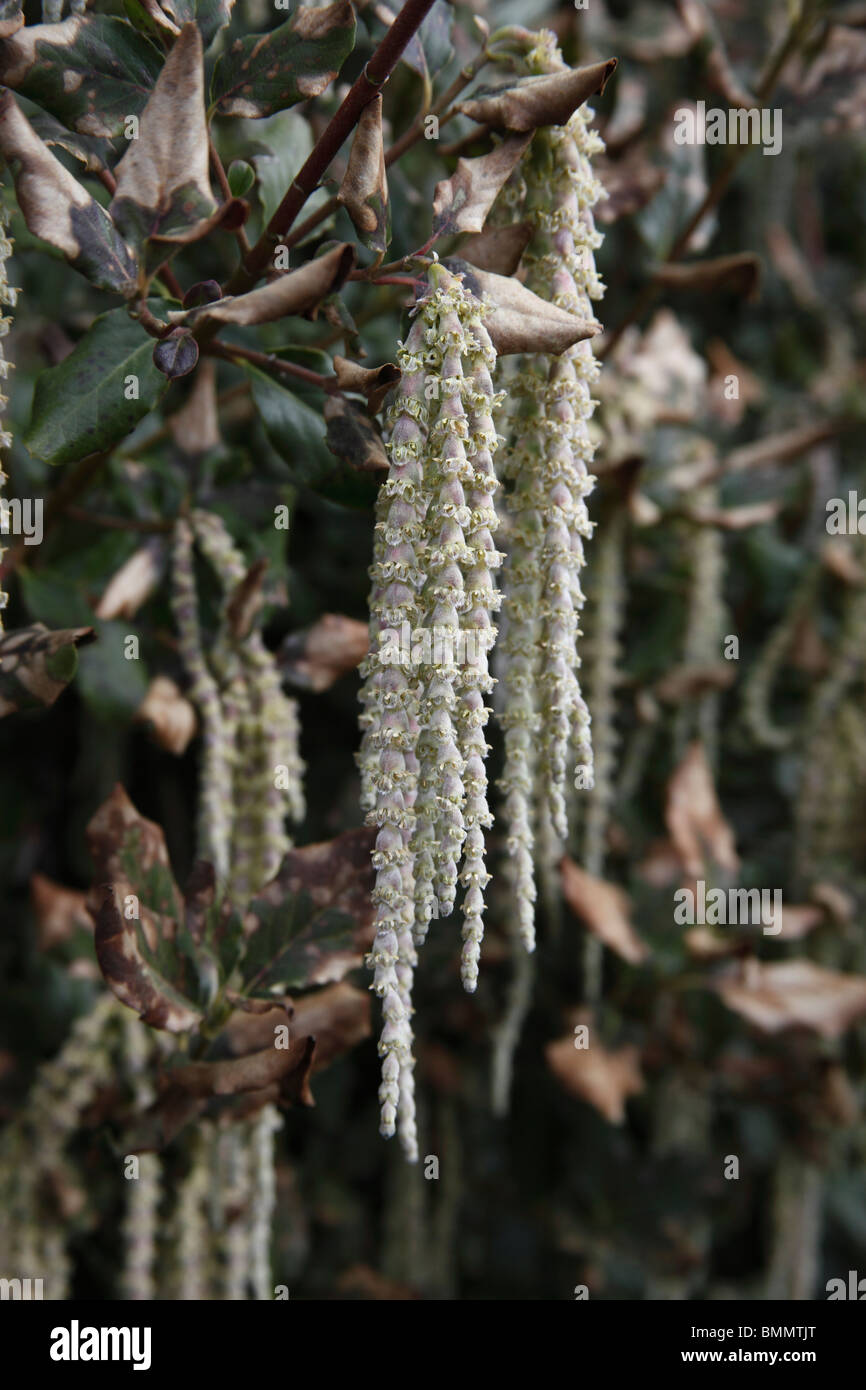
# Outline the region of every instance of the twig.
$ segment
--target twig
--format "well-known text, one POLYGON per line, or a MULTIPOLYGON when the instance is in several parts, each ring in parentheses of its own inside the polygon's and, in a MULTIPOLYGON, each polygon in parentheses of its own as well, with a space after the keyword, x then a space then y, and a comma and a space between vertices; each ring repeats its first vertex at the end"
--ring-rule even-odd
POLYGON ((216 339, 200 345, 204 355, 211 355, 230 362, 239 359, 268 370, 275 371, 306 382, 322 390, 328 394, 340 394, 335 376, 327 376, 270 354, 227 343, 216 339))
POLYGON ((175 521, 163 519, 149 519, 122 517, 92 512, 74 505, 66 505, 65 512, 68 517, 101 528, 149 534, 158 534, 169 533, 174 529, 175 521))
POLYGON ((406 0, 405 4, 328 125, 257 242, 226 286, 226 293, 235 294, 249 289, 264 271, 276 245, 291 228, 305 202, 318 185, 326 170, 357 123, 363 110, 376 95, 388 78, 407 45, 432 7, 435 0, 406 0))
MULTIPOLYGON (((212 138, 209 138, 209 147, 210 161, 221 190, 223 202, 227 204, 234 199, 223 164, 212 138)), ((249 253, 249 242, 244 227, 242 226, 235 229, 234 234, 239 246, 242 259, 249 253)))

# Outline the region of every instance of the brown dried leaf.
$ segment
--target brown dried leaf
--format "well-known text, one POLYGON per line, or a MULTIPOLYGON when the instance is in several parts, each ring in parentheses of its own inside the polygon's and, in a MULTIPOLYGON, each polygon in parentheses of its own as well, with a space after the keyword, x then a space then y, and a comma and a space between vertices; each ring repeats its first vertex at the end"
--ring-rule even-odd
POLYGON ((588 874, 565 855, 559 863, 563 894, 567 903, 593 934, 623 959, 633 964, 639 964, 650 955, 648 947, 637 935, 630 920, 630 902, 627 894, 617 886, 588 874))
POLYGON ((469 118, 496 129, 530 132, 541 126, 561 126, 567 122, 576 109, 596 93, 601 94, 618 63, 614 57, 603 62, 575 69, 566 68, 551 74, 521 78, 510 85, 493 90, 481 89, 470 99, 457 104, 456 110, 469 118))
POLYGON ((728 508, 722 508, 693 506, 688 509, 688 515, 693 522, 731 531, 738 531, 757 525, 765 524, 775 519, 783 505, 781 500, 769 499, 765 501, 728 508))
POLYGON ((602 326, 593 320, 584 320, 540 298, 515 279, 479 269, 457 258, 450 258, 445 263, 448 268, 463 275, 465 286, 478 298, 488 294, 491 303, 484 322, 498 355, 541 352, 558 355, 579 341, 597 336, 602 326))
POLYGON ((221 442, 216 384, 216 364, 212 358, 206 358, 200 361, 192 381, 190 393, 181 409, 172 414, 167 421, 174 442, 180 450, 190 458, 195 458, 219 446, 221 442))
MULTIPOLYGON (((142 873, 147 874, 156 866, 171 873, 171 867, 163 832, 160 826, 142 816, 134 805, 121 784, 117 782, 108 798, 96 812, 85 829, 85 836, 89 851, 95 863, 98 879, 105 883, 127 878, 120 859, 124 848, 131 838, 135 839, 137 861, 142 873)), ((178 894, 175 905, 179 911, 180 899, 178 894)))
POLYGON ((163 675, 152 679, 145 698, 133 717, 138 721, 150 723, 158 746, 179 757, 185 752, 196 732, 197 722, 195 707, 182 693, 173 680, 163 675))
POLYGON ((195 238, 205 229, 217 207, 211 193, 208 170, 209 154, 205 107, 202 41, 197 24, 187 22, 172 47, 140 118, 139 138, 129 142, 129 148, 115 170, 117 185, 109 211, 131 245, 140 246, 150 240, 181 244, 195 238))
POLYGON ((658 699, 668 703, 676 703, 695 698, 710 691, 728 689, 734 682, 736 674, 730 662, 704 666, 679 666, 673 668, 657 682, 652 691, 658 699))
POLYGON ((471 159, 459 158, 455 174, 437 183, 433 203, 433 233, 438 236, 461 232, 482 233, 488 213, 501 189, 527 149, 532 137, 528 135, 506 138, 486 155, 471 159))
POLYGON ((667 289, 694 291, 702 293, 710 293, 722 290, 753 300, 757 298, 761 277, 762 265, 761 258, 754 253, 745 252, 689 263, 667 263, 657 266, 653 277, 656 283, 667 289))
POLYGON ((339 390, 365 395, 370 413, 377 414, 388 392, 398 384, 402 375, 400 368, 394 363, 386 363, 377 368, 365 368, 358 363, 336 354, 333 358, 333 364, 339 390))
POLYGON ((373 422, 358 404, 343 397, 331 396, 326 400, 323 413, 326 424, 326 443, 331 452, 350 468, 364 472, 386 471, 389 465, 383 442, 373 422))
POLYGON ((713 984, 725 1004, 763 1032, 774 1033, 793 1027, 805 1028, 829 1039, 840 1038, 866 1011, 866 978, 825 969, 804 958, 768 964, 753 959, 739 976, 721 979, 713 984))
POLYGON ((115 573, 109 581, 94 611, 99 619, 132 618, 151 595, 159 582, 164 567, 165 545, 157 536, 137 550, 115 573))
POLYGON ((652 163, 642 145, 630 150, 619 159, 599 158, 596 174, 605 189, 607 197, 599 203, 596 215, 598 222, 609 225, 624 216, 632 215, 648 204, 664 185, 667 175, 663 168, 652 163))
MULTIPOLYGON (((312 1104, 307 1082, 316 1043, 314 1037, 298 1035, 290 1038, 288 1048, 274 1047, 274 1034, 271 1026, 269 1045, 245 1055, 216 1061, 199 1061, 173 1068, 167 1074, 169 1084, 195 1098, 219 1097, 260 1090, 277 1082, 281 1087, 292 1076, 292 1085, 297 1087, 299 1071, 304 1075, 298 1093, 307 1104, 312 1104)), ((283 1024, 286 1014, 279 1010, 283 1024)))
POLYGON ((12 169, 18 203, 28 228, 33 234, 60 250, 72 266, 98 286, 129 296, 136 291, 137 269, 134 258, 105 210, 94 200, 39 138, 17 105, 10 91, 2 89, 0 93, 0 152, 12 169))
POLYGON ((284 640, 280 653, 280 664, 291 683, 319 693, 329 688, 344 674, 356 668, 366 655, 369 647, 369 625, 338 614, 325 614, 309 629, 289 636, 284 640))
POLYGON ((734 872, 740 867, 732 830, 724 818, 717 798, 712 775, 702 744, 696 740, 690 747, 669 781, 665 814, 667 827, 687 874, 698 876, 702 875, 707 854, 722 869, 734 872))
POLYGON ((91 935, 93 931, 93 923, 86 906, 87 898, 86 893, 68 888, 39 873, 35 873, 30 878, 31 900, 36 923, 37 943, 40 950, 48 950, 67 941, 82 929, 91 935))
POLYGON ((50 631, 41 623, 0 634, 0 718, 12 713, 38 707, 51 707, 74 675, 77 667, 77 648, 96 640, 95 630, 87 627, 66 630, 50 631))
POLYGON ((226 298, 193 311, 187 316, 197 329, 206 324, 234 324, 248 326, 274 321, 291 315, 302 315, 314 318, 318 306, 325 297, 341 287, 356 263, 356 251, 350 243, 341 243, 296 270, 291 271, 244 295, 226 298))
POLYGON ((229 631, 234 640, 241 641, 248 635, 264 600, 262 586, 269 561, 263 557, 254 562, 249 568, 243 579, 237 584, 227 600, 225 610, 229 631))
POLYGON ((596 1108, 612 1124, 621 1125, 625 1118, 625 1105, 628 1098, 643 1091, 644 1084, 640 1069, 638 1048, 630 1045, 614 1051, 607 1051, 598 1040, 593 1040, 591 1031, 589 1048, 575 1048, 575 1037, 570 1035, 547 1045, 545 1052, 549 1067, 567 1091, 596 1108))
POLYGON ((838 537, 834 537, 825 541, 821 549, 821 560, 826 569, 847 584, 855 588, 863 585, 866 580, 866 573, 854 554, 849 542, 838 537))
POLYGON ((390 239, 390 212, 382 124, 383 99, 380 93, 364 108, 355 132, 346 171, 337 196, 339 202, 345 206, 364 245, 377 253, 385 253, 390 239))
POLYGON ((522 255, 532 236, 532 223, 525 221, 503 226, 489 227, 480 233, 466 238, 460 245, 459 254, 462 259, 477 268, 508 277, 517 271, 522 255))

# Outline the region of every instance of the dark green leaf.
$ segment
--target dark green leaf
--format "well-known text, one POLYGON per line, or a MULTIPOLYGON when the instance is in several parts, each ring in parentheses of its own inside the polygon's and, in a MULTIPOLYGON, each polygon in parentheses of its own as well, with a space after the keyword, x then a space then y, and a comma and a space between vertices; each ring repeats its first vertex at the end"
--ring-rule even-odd
POLYGON ((258 369, 245 364, 252 386, 255 405, 271 443, 288 466, 292 480, 345 505, 368 506, 376 494, 370 480, 336 459, 327 445, 322 393, 315 393, 319 398, 315 408, 307 403, 300 392, 282 385, 258 369))
POLYGON ((220 29, 226 26, 231 18, 234 0, 161 0, 161 9, 173 19, 178 28, 191 21, 195 21, 201 31, 204 47, 208 47, 220 29))
POLYGON ((212 80, 211 99, 219 114, 251 117, 267 116, 323 92, 335 78, 354 45, 355 27, 354 11, 348 0, 338 0, 329 6, 300 8, 287 22, 268 33, 235 39, 217 62, 212 80))
MULTIPOLYGON (((31 454, 52 464, 73 462, 111 446, 126 435, 156 407, 168 384, 152 361, 153 339, 121 308, 99 316, 69 356, 62 363, 41 373, 36 382, 31 419, 23 440, 31 454)), ((160 301, 150 301, 153 308, 158 308, 160 301)))
POLYGON ((76 15, 56 25, 45 26, 45 38, 41 26, 27 26, 4 43, 0 57, 0 81, 38 104, 74 131, 93 136, 113 136, 123 133, 125 117, 139 113, 146 103, 163 63, 158 50, 142 35, 122 20, 99 14, 76 15))

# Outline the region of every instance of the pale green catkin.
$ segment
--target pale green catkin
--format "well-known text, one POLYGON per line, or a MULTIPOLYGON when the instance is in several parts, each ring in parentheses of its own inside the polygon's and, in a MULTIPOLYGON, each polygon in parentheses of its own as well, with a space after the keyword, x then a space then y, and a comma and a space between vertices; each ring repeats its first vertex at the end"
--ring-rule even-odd
MULTIPOLYGON (((533 786, 542 786, 556 836, 563 842, 567 834, 566 802, 571 748, 582 788, 594 784, 589 713, 579 685, 579 616, 584 600, 579 577, 584 563, 584 543, 593 533, 585 502, 595 480, 588 470, 595 450, 588 425, 595 406, 590 392, 599 370, 589 341, 582 341, 558 356, 543 355, 522 359, 516 385, 506 469, 514 481, 506 503, 512 515, 511 543, 503 574, 506 628, 502 725, 505 729, 505 766, 501 784, 506 795, 509 852, 514 860, 515 908, 526 948, 534 949, 534 871, 533 786)), ((594 227, 593 206, 605 193, 592 171, 591 160, 604 146, 591 127, 593 112, 585 106, 578 109, 565 126, 539 130, 522 166, 523 206, 519 205, 520 182, 514 180, 509 191, 517 214, 531 222, 534 235, 524 256, 527 286, 542 297, 586 319, 594 318, 593 303, 605 290, 595 270, 594 253, 603 239, 594 227)), ((553 34, 542 30, 525 56, 525 72, 537 75, 565 67, 553 34)))
POLYGON ((493 686, 486 662, 496 632, 490 616, 499 605, 493 575, 502 558, 493 547, 496 433, 491 415, 496 403, 491 374, 496 358, 483 322, 485 307, 464 287, 462 278, 434 262, 410 332, 397 357, 403 374, 388 414, 389 476, 380 489, 371 573, 371 647, 362 671, 363 736, 359 762, 368 822, 378 828, 374 853, 376 933, 369 961, 374 973, 372 988, 383 1000, 381 1130, 386 1137, 398 1130, 408 1158, 417 1158, 410 997, 418 944, 424 940, 431 918, 453 910, 458 880, 464 888, 462 979, 467 990, 475 987, 482 932, 483 891, 488 879, 484 864, 484 831, 491 823, 486 796, 484 727, 489 713, 484 698, 493 686))
MULTIPOLYGON (((13 244, 8 235, 7 212, 0 206, 0 307, 15 307, 18 291, 9 285, 6 264, 13 251, 13 244)), ((11 326, 11 318, 0 311, 0 381, 5 382, 10 368, 13 364, 8 361, 3 350, 2 339, 6 337, 11 326)), ((8 596, 0 584, 0 633, 4 631, 3 613, 8 604, 8 596)), ((0 426, 0 448, 7 449, 11 447, 12 439, 8 431, 0 426)), ((0 391, 0 417, 4 416, 8 401, 7 396, 0 391)), ((0 465, 0 489, 7 483, 7 475, 0 465)), ((8 503, 0 500, 0 522, 5 516, 8 503)), ((0 544, 0 564, 7 548, 0 544)), ((0 535, 5 534, 6 526, 0 528, 0 535)))
POLYGON ((273 1219, 276 1203, 275 1135, 283 1127, 283 1118, 274 1105, 268 1105, 262 1109, 251 1124, 250 1145, 252 1173, 252 1192, 249 1217, 251 1260, 250 1280, 254 1298, 260 1301, 270 1301, 273 1297, 270 1250, 273 1219))
MULTIPOLYGON (((157 1296, 156 1274, 161 1161, 156 1153, 138 1154, 138 1177, 124 1177, 126 1185, 126 1209, 123 1220, 124 1262, 121 1284, 124 1299, 149 1302, 157 1296)), ((156 1096, 149 1078, 150 1067, 154 1052, 152 1036, 146 1026, 127 1010, 122 1019, 121 1051, 126 1079, 132 1090, 137 1113, 143 1112, 156 1096)), ((121 1161, 125 1164, 130 1155, 125 1155, 121 1161)))
MULTIPOLYGON (((115 1054, 123 1008, 111 994, 106 994, 84 1015, 74 1022, 70 1035, 55 1059, 40 1067, 24 1108, 0 1136, 0 1248, 5 1276, 20 1278, 43 1278, 45 1299, 62 1300, 68 1296, 70 1265, 65 1248, 63 1216, 47 1202, 55 1183, 67 1180, 66 1146, 80 1125, 81 1115, 102 1087, 111 1084, 115 1075, 115 1054)), ((75 1175, 68 1173, 69 1185, 76 1186, 75 1175)))
MULTIPOLYGON (((689 544, 689 564, 690 582, 688 608, 681 661, 685 668, 714 666, 721 661, 725 613, 723 597, 725 569, 724 540, 718 527, 694 524, 689 544)), ((700 739, 710 766, 715 768, 717 764, 719 697, 717 692, 710 690, 701 694, 696 702, 685 700, 680 704, 674 721, 673 740, 675 762, 680 763, 692 738, 700 739)), ((718 502, 717 488, 712 484, 693 490, 691 501, 696 508, 713 508, 718 502)))
POLYGON ((177 1190, 173 1226, 174 1244, 173 1248, 172 1295, 177 1301, 200 1301, 209 1298, 210 1235, 207 1212, 208 1174, 208 1152, 215 1140, 213 1126, 206 1121, 193 1128, 187 1147, 189 1167, 177 1190))
MULTIPOLYGON (((620 506, 606 521, 595 555, 593 602, 590 609, 591 653, 588 688, 590 706, 595 712, 593 723, 594 760, 594 787, 586 793, 582 866, 594 879, 603 877, 606 852, 606 841, 615 794, 616 700, 622 651, 620 641, 625 605, 624 554, 626 519, 625 510, 620 506)), ((584 953, 584 999, 591 1004, 597 1003, 601 993, 603 946, 598 936, 588 936, 584 953)))
POLYGON ((203 737, 203 764, 201 772, 198 829, 199 854, 213 863, 217 878, 222 883, 227 882, 230 866, 231 827, 233 813, 232 790, 232 767, 234 730, 225 720, 218 687, 205 659, 200 630, 194 568, 193 530, 185 519, 180 519, 175 528, 173 550, 173 580, 171 601, 179 636, 180 655, 191 680, 190 696, 201 714, 203 737))
POLYGON ((742 707, 744 719, 753 738, 761 746, 779 750, 792 744, 797 735, 797 728, 784 728, 774 722, 771 712, 773 687, 799 626, 812 607, 815 600, 820 574, 820 565, 813 563, 795 589, 785 612, 765 643, 745 682, 742 707))
POLYGON ((200 809, 200 839, 203 857, 212 857, 221 882, 226 883, 237 903, 244 903, 273 877, 292 843, 285 830, 286 811, 295 821, 304 817, 303 766, 299 751, 299 726, 296 703, 283 693, 277 664, 256 629, 237 640, 232 634, 227 609, 233 594, 246 575, 247 567, 220 517, 198 508, 176 530, 173 605, 180 635, 181 653, 193 682, 191 696, 201 709, 205 750, 200 809), (194 572, 194 541, 198 543, 224 589, 221 625, 207 661, 202 647, 194 572))

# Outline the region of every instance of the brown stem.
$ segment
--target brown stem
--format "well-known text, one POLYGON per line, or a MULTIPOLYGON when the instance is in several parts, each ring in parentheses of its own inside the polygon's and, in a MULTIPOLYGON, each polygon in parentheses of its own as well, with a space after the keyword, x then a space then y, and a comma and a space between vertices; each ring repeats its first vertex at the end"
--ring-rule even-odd
POLYGON ((327 376, 270 354, 227 343, 216 339, 200 345, 202 353, 228 361, 242 360, 265 369, 278 372, 306 382, 322 390, 328 394, 339 394, 336 377, 327 376))
MULTIPOLYGON (((223 202, 227 204, 232 201, 233 196, 225 170, 218 152, 212 138, 209 138, 209 147, 210 161, 220 188, 223 202)), ((244 227, 238 227, 234 232, 243 259, 249 253, 249 242, 244 227)))
POLYGON ((274 247, 291 228, 305 202, 315 189, 333 159, 356 125, 363 110, 381 89, 411 39, 433 5, 434 0, 406 0, 382 41, 331 120, 257 242, 228 283, 226 293, 233 294, 248 290, 264 271, 274 247))
POLYGON ((102 528, 149 534, 157 534, 170 533, 174 528, 175 520, 129 518, 91 512, 74 505, 67 505, 65 512, 69 518, 102 528))

